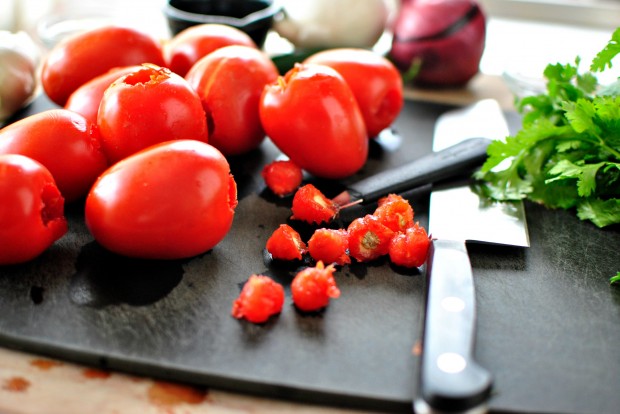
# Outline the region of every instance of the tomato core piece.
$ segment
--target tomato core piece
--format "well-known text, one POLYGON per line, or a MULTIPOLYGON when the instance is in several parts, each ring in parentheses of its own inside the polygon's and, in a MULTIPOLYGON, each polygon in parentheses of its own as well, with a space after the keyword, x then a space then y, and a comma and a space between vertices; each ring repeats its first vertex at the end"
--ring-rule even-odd
POLYGON ((316 311, 321 309, 328 305, 330 298, 338 298, 340 295, 340 291, 336 284, 333 274, 336 268, 331 264, 325 267, 323 262, 319 261, 315 267, 309 267, 302 270, 296 275, 291 284, 291 290, 294 304, 299 309, 303 311, 316 311))
POLYGON ((282 309, 284 301, 284 291, 283 286, 266 276, 253 274, 245 283, 239 296, 233 303, 231 312, 232 316, 238 319, 244 318, 253 323, 262 323, 267 321, 270 316, 280 313, 282 309))

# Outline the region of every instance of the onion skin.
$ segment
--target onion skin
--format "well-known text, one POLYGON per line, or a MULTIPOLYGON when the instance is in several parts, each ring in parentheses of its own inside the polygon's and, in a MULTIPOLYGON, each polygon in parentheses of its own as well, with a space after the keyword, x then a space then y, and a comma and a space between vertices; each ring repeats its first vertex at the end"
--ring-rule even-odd
POLYGON ((421 65, 412 82, 416 85, 434 87, 456 87, 465 85, 477 74, 484 49, 486 33, 486 17, 476 0, 403 0, 402 6, 394 24, 394 33, 390 57, 401 72, 406 72, 415 64, 421 65))

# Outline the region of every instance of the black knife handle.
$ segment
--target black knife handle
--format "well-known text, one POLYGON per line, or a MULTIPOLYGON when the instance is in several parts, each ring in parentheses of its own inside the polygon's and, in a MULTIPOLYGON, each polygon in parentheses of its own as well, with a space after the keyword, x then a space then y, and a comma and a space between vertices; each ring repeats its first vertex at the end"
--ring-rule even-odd
POLYGON ((361 180, 348 186, 348 191, 353 199, 362 199, 366 202, 372 202, 391 193, 398 193, 424 184, 431 183, 465 173, 482 164, 486 159, 487 155, 486 150, 492 140, 485 138, 469 138, 443 150, 431 153, 401 166, 387 170, 361 180))
POLYGON ((479 406, 485 403, 489 396, 492 384, 492 375, 473 360, 473 353, 475 334, 475 296, 472 270, 465 243, 460 241, 442 240, 433 240, 430 248, 427 265, 427 289, 426 312, 421 356, 419 397, 434 410, 445 412, 462 412, 479 406))

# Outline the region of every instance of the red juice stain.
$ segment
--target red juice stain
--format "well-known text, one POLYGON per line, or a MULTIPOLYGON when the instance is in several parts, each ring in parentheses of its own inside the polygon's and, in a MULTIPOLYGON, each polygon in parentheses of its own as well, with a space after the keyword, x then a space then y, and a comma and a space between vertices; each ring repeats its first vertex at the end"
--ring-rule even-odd
POLYGON ((207 389, 189 386, 160 381, 155 381, 148 390, 148 398, 151 403, 162 406, 172 406, 182 404, 190 404, 194 405, 199 404, 205 401, 207 394, 207 389))
POLYGON ((111 373, 107 371, 100 370, 92 368, 87 368, 82 371, 82 375, 86 378, 91 379, 106 379, 110 377, 111 373))
POLYGON ((64 364, 61 362, 52 360, 42 359, 35 359, 31 361, 30 360, 30 365, 45 371, 49 370, 55 367, 61 366, 64 364))
POLYGON ((2 385, 2 389, 13 392, 24 392, 28 389, 31 384, 29 381, 22 377, 13 377, 6 380, 2 385))

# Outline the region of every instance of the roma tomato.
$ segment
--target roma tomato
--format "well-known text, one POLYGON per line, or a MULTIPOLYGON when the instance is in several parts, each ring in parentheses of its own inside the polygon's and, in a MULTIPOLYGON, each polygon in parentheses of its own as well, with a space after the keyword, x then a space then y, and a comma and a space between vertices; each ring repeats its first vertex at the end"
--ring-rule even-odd
POLYGON ((279 75, 276 66, 265 53, 257 49, 244 46, 228 46, 216 50, 198 61, 185 76, 189 83, 199 95, 208 120, 209 130, 209 143, 227 155, 238 155, 257 148, 264 139, 265 135, 259 116, 259 100, 265 86, 276 80, 279 75))
POLYGON ((64 200, 58 189, 50 172, 41 164, 25 156, 16 154, 2 154, 0 158, 0 211, 0 265, 15 264, 26 262, 38 256, 67 232, 67 222, 64 216, 64 200))
POLYGON ((99 106, 105 91, 113 82, 123 76, 136 71, 143 67, 135 65, 133 66, 121 67, 112 69, 104 74, 98 76, 85 83, 75 90, 70 96, 65 105, 65 109, 71 110, 82 115, 87 119, 95 124, 97 123, 97 117, 99 106))
POLYGON ((237 202, 236 184, 231 174, 227 160, 219 151, 210 145, 196 140, 176 140, 155 145, 118 162, 103 173, 93 186, 86 199, 85 214, 86 223, 93 236, 101 245, 109 250, 125 256, 152 259, 174 259, 191 257, 206 252, 218 244, 226 235, 231 227, 237 202))
POLYGON ((352 48, 340 48, 321 51, 307 58, 304 63, 320 64, 330 66, 340 73, 351 88, 362 113, 369 137, 375 137, 384 129, 390 126, 399 114, 404 104, 402 78, 397 68, 387 59, 369 50, 352 48))
POLYGON ((355 173, 365 164, 368 154, 368 142, 366 129, 359 107, 351 90, 341 75, 333 69, 322 65, 302 65, 298 64, 283 77, 279 77, 277 82, 266 87, 261 98, 260 107, 260 117, 266 133, 280 150, 301 168, 318 177, 333 179, 345 178, 355 173))
POLYGON ((70 202, 86 195, 96 179, 108 166, 107 160, 102 150, 100 136, 95 126, 81 115, 65 109, 53 109, 30 116, 7 126, 0 131, 0 154, 22 154, 34 159, 44 165, 52 174, 58 187, 66 201, 70 202))
POLYGON ((115 67, 138 65, 145 63, 150 63, 163 66, 164 62, 162 48, 159 42, 149 35, 128 27, 106 26, 77 34, 68 38, 54 47, 46 57, 41 70, 41 81, 44 89, 49 98, 60 106, 64 106, 71 93, 84 83, 102 74, 115 67))
POLYGON ((199 24, 188 28, 180 32, 170 40, 164 44, 164 57, 168 68, 181 76, 185 76, 192 66, 203 57, 217 49, 227 46, 234 45, 239 45, 257 48, 257 46, 250 36, 244 32, 234 27, 221 24, 199 24))
POLYGON ((98 125, 102 140, 103 149, 110 162, 115 162, 151 145, 175 139, 193 139, 208 142, 208 133, 205 115, 198 95, 183 78, 167 69, 152 65, 144 65, 141 69, 122 77, 116 81, 106 90, 98 111, 98 125))

